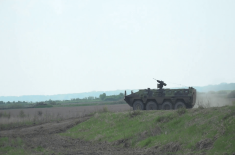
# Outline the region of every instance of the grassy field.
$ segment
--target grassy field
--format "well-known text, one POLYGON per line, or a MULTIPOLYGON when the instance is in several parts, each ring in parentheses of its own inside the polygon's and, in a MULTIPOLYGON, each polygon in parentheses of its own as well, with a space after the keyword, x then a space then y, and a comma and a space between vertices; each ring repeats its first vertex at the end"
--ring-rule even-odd
POLYGON ((34 108, 18 109, 14 109, 0 110, 0 131, 17 127, 28 126, 39 124, 52 121, 62 120, 71 118, 80 117, 92 113, 96 112, 100 110, 104 107, 107 107, 109 111, 117 112, 130 110, 129 109, 131 108, 126 104, 117 104, 113 105, 107 105, 87 106, 66 107, 41 108, 34 108))
POLYGON ((83 106, 90 106, 105 105, 114 105, 121 104, 125 104, 127 103, 123 100, 124 101, 104 101, 85 103, 71 103, 65 104, 53 105, 53 107, 68 107, 83 106))
MULTIPOLYGON (((2 110, 0 110, 0 154, 52 154, 54 150, 55 152, 65 151, 72 151, 76 148, 81 147, 82 152, 84 142, 93 142, 87 145, 88 147, 86 151, 97 150, 96 144, 100 145, 101 150, 108 145, 113 146, 118 146, 123 148, 117 148, 116 151, 120 150, 124 153, 126 151, 134 151, 138 152, 143 151, 139 154, 227 154, 231 154, 235 153, 235 118, 235 103, 228 102, 226 106, 219 107, 217 102, 214 106, 207 98, 199 100, 196 107, 192 109, 185 109, 165 111, 160 110, 156 111, 132 111, 127 104, 114 105, 92 106, 40 108, 2 110), (92 114, 90 119, 77 125, 65 127, 62 120, 70 124, 71 118, 75 119, 71 123, 75 123, 77 119, 87 114, 92 114), (34 135, 27 137, 22 134, 34 132, 34 135), (16 131, 16 136, 10 136, 13 134, 10 129, 16 131), (1 137, 4 133, 9 132, 9 136, 1 137), (60 133, 51 132, 61 128, 60 133), (60 128, 55 127, 61 123, 60 128), (71 141, 65 148, 64 145, 71 141), (18 130, 19 126, 23 130, 18 130), (46 133, 49 135, 44 135, 46 133)), ((223 101, 217 100, 216 101, 223 103, 223 101)))
POLYGON ((124 146, 125 147, 140 148, 148 148, 159 153, 182 154, 192 153, 197 154, 203 153, 210 154, 222 154, 226 153, 230 154, 235 153, 235 102, 234 105, 230 106, 207 108, 200 107, 195 109, 185 110, 187 109, 182 109, 175 111, 133 111, 117 113, 112 112, 96 113, 93 118, 74 127, 61 134, 61 135, 76 138, 81 138, 88 141, 102 141, 124 146))
POLYGON ((60 102, 56 103, 55 101, 52 102, 57 104, 52 104, 45 102, 45 104, 41 105, 42 104, 32 103, 16 103, 4 104, 0 104, 0 110, 18 109, 37 108, 45 108, 62 107, 72 107, 87 106, 91 106, 108 105, 114 105, 121 104, 125 104, 127 103, 123 100, 113 101, 96 101, 90 100, 92 101, 82 102, 77 102, 73 101, 65 102, 60 102))

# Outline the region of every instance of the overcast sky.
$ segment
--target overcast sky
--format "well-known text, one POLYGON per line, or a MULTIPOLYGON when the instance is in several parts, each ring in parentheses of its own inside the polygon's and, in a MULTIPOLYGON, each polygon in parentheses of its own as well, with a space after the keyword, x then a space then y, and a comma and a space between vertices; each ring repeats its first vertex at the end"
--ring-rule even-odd
POLYGON ((235 83, 235 0, 229 0, 105 0, 0 0, 0 96, 25 95, 44 95, 98 91, 103 91, 123 89, 133 89, 156 88, 156 82, 153 78, 164 80, 168 87, 180 87, 176 84, 188 86, 202 86, 211 84, 228 83, 235 83))

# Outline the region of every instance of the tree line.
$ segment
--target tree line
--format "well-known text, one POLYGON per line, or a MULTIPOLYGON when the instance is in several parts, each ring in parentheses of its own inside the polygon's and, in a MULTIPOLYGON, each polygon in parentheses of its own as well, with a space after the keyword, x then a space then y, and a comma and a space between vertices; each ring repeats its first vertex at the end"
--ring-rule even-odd
POLYGON ((113 95, 107 96, 106 93, 102 93, 104 94, 100 94, 99 97, 95 97, 91 96, 83 98, 75 98, 68 100, 52 100, 50 99, 46 101, 40 102, 35 102, 19 101, 15 102, 14 100, 13 102, 7 101, 9 102, 0 101, 0 105, 6 105, 4 104, 13 105, 20 105, 35 104, 39 104, 37 105, 43 104, 47 104, 54 105, 64 103, 86 103, 93 102, 110 101, 116 101, 123 100, 124 96, 124 95, 125 94, 121 93, 117 95, 113 95))

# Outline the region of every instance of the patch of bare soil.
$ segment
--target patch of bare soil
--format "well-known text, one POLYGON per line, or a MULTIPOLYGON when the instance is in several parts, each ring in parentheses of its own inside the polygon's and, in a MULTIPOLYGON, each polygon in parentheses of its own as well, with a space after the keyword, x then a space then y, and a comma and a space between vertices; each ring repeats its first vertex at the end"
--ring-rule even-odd
POLYGON ((209 138, 205 138, 207 139, 204 139, 200 141, 196 144, 196 149, 199 150, 205 150, 206 149, 207 150, 212 148, 213 146, 214 140, 209 138))
POLYGON ((150 149, 148 152, 148 154, 154 155, 158 155, 159 153, 159 155, 168 154, 173 154, 178 151, 181 150, 181 144, 178 142, 171 142, 165 145, 159 145, 155 146, 155 149, 150 149))
POLYGON ((127 147, 119 147, 113 144, 102 142, 98 143, 96 142, 89 142, 79 139, 75 139, 67 137, 61 136, 57 133, 65 132, 68 129, 90 118, 88 117, 84 117, 82 118, 78 118, 70 119, 58 122, 47 123, 30 127, 20 128, 22 129, 16 129, 1 131, 0 137, 8 137, 15 138, 20 137, 23 141, 25 150, 28 150, 34 154, 45 154, 44 153, 36 151, 37 148, 42 148, 48 152, 53 151, 49 154, 57 154, 74 155, 78 154, 79 155, 102 155, 113 155, 117 154, 118 155, 122 154, 129 155, 134 155, 132 154, 139 155, 148 154, 145 149, 134 149, 127 147))

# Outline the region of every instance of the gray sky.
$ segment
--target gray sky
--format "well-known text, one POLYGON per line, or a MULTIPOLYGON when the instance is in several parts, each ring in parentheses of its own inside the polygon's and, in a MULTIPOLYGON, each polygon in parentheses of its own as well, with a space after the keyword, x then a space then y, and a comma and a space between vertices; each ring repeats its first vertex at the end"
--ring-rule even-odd
POLYGON ((156 88, 156 82, 153 78, 163 80, 171 87, 179 87, 175 83, 190 86, 200 86, 224 82, 235 83, 235 73, 234 69, 235 63, 235 0, 133 0, 14 0, 0 0, 0 96, 19 95, 44 95, 68 93, 74 93, 104 90, 131 89, 156 88))

